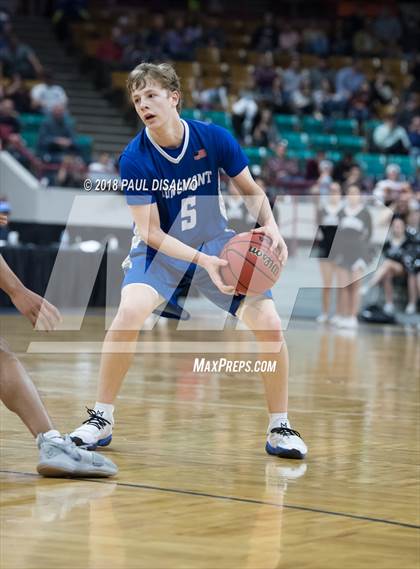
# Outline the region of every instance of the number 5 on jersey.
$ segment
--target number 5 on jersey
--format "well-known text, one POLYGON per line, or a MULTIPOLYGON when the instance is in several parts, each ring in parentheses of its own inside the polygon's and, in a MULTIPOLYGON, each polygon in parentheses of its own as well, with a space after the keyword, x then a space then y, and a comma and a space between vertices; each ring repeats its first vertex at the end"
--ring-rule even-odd
POLYGON ((188 230, 194 228, 196 225, 197 220, 196 209, 196 196, 191 196, 182 199, 181 206, 181 225, 182 231, 188 230))

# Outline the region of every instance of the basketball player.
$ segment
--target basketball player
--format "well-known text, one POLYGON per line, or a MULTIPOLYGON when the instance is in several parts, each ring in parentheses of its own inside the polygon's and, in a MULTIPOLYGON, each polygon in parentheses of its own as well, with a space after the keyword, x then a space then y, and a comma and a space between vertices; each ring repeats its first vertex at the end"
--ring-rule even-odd
MULTIPOLYGON (((0 398, 9 409, 18 415, 36 439, 40 454, 37 470, 41 475, 58 477, 69 476, 105 477, 115 475, 118 469, 113 462, 96 453, 77 448, 68 436, 64 437, 55 429, 34 385, 16 356, 12 353, 4 340, 0 336, 0 398)), ((56 308, 38 295, 26 288, 9 267, 0 254, 0 289, 8 294, 16 308, 34 324, 46 331, 53 330, 61 316, 56 308)), ((0 226, 7 224, 7 216, 0 213, 0 226)))
POLYGON ((248 169, 248 162, 239 145, 226 129, 214 125, 180 118, 181 94, 179 78, 171 65, 142 63, 131 72, 128 79, 128 90, 136 111, 146 127, 127 145, 120 159, 120 171, 123 185, 134 222, 134 234, 131 251, 123 266, 125 270, 120 306, 104 342, 96 404, 83 424, 70 435, 76 444, 91 449, 109 444, 112 437, 114 403, 133 358, 138 333, 146 319, 163 302, 166 306, 161 315, 182 318, 186 316, 178 302, 180 289, 192 282, 214 303, 239 318, 254 332, 262 357, 269 358, 263 349, 268 341, 277 346, 277 373, 264 373, 263 377, 269 414, 266 447, 267 453, 290 458, 304 458, 308 450, 297 431, 291 429, 287 413, 288 353, 271 293, 247 299, 243 296, 234 294, 234 287, 224 285, 219 270, 228 263, 218 257, 225 244, 235 233, 228 230, 219 195, 219 168, 223 168, 243 196, 249 209, 261 226, 258 230, 272 239, 272 249, 279 248, 280 262, 284 264, 287 258, 287 248, 280 234, 264 192, 254 181, 248 169), (125 344, 129 349, 123 353, 113 353, 114 342, 125 344))

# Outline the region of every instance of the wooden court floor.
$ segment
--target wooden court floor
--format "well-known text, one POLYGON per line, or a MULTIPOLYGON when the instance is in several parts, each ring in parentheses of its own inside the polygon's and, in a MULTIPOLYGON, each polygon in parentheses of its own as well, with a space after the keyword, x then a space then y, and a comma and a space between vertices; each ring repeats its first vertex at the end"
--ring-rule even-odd
MULTIPOLYGON (((419 391, 420 361, 419 336, 396 329, 361 327, 357 333, 340 333, 302 321, 292 323, 286 333, 291 356, 290 415, 294 426, 302 433, 310 449, 305 462, 271 458, 263 452, 266 417, 261 381, 255 374, 192 373, 194 354, 138 354, 124 386, 117 407, 113 444, 103 451, 121 467, 118 477, 103 481, 41 479, 36 473, 37 450, 32 439, 16 417, 2 406, 0 411, 1 569, 135 569, 139 568, 184 569, 368 569, 414 569, 419 567, 419 391)), ((38 387, 55 422, 62 432, 70 431, 82 420, 84 404, 93 404, 99 360, 98 353, 25 353, 29 342, 38 338, 20 317, 1 315, 2 331, 23 362, 38 387)), ((71 337, 100 340, 104 334, 102 318, 89 316, 81 332, 73 332, 71 337)), ((172 327, 147 333, 151 341, 161 338, 177 339, 172 327)), ((219 340, 236 338, 234 331, 218 334, 219 340)), ((226 353, 207 357, 245 358, 226 353)))

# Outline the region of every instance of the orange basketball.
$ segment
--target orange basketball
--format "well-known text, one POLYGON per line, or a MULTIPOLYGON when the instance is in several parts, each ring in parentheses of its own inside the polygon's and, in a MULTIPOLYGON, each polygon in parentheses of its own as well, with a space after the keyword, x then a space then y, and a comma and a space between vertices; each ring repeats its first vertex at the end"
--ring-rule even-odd
POLYGON ((227 260, 229 264, 221 269, 221 275, 226 285, 234 286, 237 293, 249 295, 255 295, 263 293, 272 287, 279 278, 281 271, 281 265, 278 256, 270 250, 271 243, 271 239, 262 233, 250 232, 239 234, 232 238, 225 246, 220 256, 223 259, 227 260))

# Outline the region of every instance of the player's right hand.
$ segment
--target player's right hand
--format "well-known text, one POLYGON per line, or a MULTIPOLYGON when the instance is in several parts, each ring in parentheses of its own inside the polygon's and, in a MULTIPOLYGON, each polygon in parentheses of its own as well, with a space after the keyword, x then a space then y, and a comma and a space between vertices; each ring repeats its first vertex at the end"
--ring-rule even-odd
POLYGON ((232 295, 235 293, 235 287, 226 285, 223 281, 220 273, 220 269, 228 264, 228 260, 223 260, 216 256, 205 255, 203 260, 200 264, 208 273, 211 279, 216 286, 221 292, 225 294, 232 295))
POLYGON ((56 307, 40 296, 23 286, 10 297, 17 310, 27 318, 37 330, 48 331, 54 330, 59 322, 62 320, 60 313, 56 307))
POLYGON ((0 227, 3 226, 7 225, 8 221, 8 216, 6 214, 0 213, 0 227))

